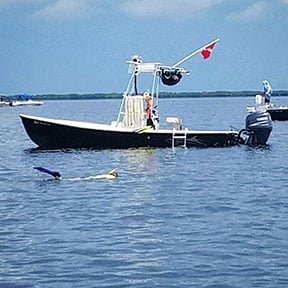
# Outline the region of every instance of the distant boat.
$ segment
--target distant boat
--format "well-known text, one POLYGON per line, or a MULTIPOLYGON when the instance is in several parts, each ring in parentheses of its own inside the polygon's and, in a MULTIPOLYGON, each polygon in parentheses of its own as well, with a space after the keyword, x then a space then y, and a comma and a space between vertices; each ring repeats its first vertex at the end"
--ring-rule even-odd
POLYGON ((9 105, 12 106, 21 106, 28 105, 32 106, 30 105, 38 106, 43 104, 45 102, 33 100, 29 99, 30 100, 20 100, 10 101, 9 105))
POLYGON ((264 111, 269 113, 272 121, 287 121, 288 119, 288 106, 274 106, 274 104, 269 104, 271 105, 263 105, 256 107, 252 107, 254 106, 247 107, 247 112, 252 113, 250 112, 260 111, 264 111))
POLYGON ((30 138, 41 149, 78 148, 110 149, 148 147, 173 147, 177 146, 188 147, 226 147, 240 144, 255 145, 266 145, 272 129, 271 119, 268 113, 264 112, 256 112, 248 115, 246 119, 246 127, 239 131, 232 130, 216 131, 207 131, 191 130, 183 127, 181 119, 177 117, 169 117, 165 120, 173 127, 164 129, 160 128, 158 114, 158 98, 160 83, 170 86, 175 85, 181 80, 183 74, 188 74, 188 71, 179 66, 191 57, 201 52, 204 59, 208 58, 218 39, 193 52, 175 64, 170 66, 164 65, 158 62, 147 63, 143 63, 140 57, 136 55, 128 62, 128 73, 131 74, 126 90, 123 94, 123 99, 119 111, 117 119, 109 124, 103 124, 87 122, 55 119, 25 115, 21 114, 20 116, 26 131, 30 138), (152 75, 152 81, 151 90, 147 90, 143 93, 138 93, 138 89, 137 85, 139 76, 144 73, 152 75))
POLYGON ((1 99, 0 103, 0 107, 7 106, 9 106, 11 102, 9 101, 4 100, 3 102, 1 99))
POLYGON ((4 94, 0 94, 0 107, 7 106, 9 106, 11 101, 9 100, 8 96, 4 94))
POLYGON ((43 104, 44 102, 42 101, 32 100, 32 95, 26 94, 20 94, 22 95, 18 95, 19 100, 14 100, 10 101, 9 105, 12 106, 20 106, 31 105, 38 106, 43 104))
POLYGON ((288 119, 288 106, 280 106, 276 108, 269 108, 266 110, 270 115, 272 120, 285 121, 287 121, 288 119))
POLYGON ((248 106, 247 108, 247 112, 252 113, 257 111, 268 112, 270 115, 272 120, 283 121, 287 121, 288 119, 288 106, 275 106, 271 101, 272 89, 270 83, 266 80, 263 81, 264 89, 264 93, 262 94, 257 94, 255 97, 255 106, 248 106))

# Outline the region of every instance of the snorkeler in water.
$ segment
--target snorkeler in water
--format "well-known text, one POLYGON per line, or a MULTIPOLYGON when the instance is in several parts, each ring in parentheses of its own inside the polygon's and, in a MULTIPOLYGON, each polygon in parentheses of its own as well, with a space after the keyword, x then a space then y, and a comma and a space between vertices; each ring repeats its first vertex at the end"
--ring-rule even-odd
POLYGON ((115 168, 106 174, 102 174, 91 176, 82 177, 70 178, 62 178, 62 176, 59 172, 50 170, 46 168, 37 166, 39 167, 35 167, 33 168, 41 172, 46 173, 54 177, 54 180, 63 180, 76 181, 89 180, 108 179, 114 179, 118 177, 118 172, 117 174, 118 168, 115 168))

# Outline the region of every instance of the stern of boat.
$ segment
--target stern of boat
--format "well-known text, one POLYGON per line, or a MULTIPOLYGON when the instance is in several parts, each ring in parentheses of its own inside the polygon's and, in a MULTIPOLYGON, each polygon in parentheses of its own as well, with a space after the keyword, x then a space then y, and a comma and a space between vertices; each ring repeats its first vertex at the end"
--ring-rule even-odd
POLYGON ((246 125, 245 129, 244 129, 239 132, 240 137, 245 134, 246 136, 245 143, 248 145, 254 146, 259 145, 266 145, 272 130, 272 122, 269 112, 258 111, 248 115, 246 118, 246 125))

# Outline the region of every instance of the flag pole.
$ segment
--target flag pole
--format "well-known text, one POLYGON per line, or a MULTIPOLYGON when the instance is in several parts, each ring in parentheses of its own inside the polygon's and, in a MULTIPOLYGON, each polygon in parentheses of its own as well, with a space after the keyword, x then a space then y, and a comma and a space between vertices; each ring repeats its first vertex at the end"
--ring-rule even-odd
POLYGON ((173 65, 172 64, 172 68, 174 68, 178 66, 179 65, 180 65, 192 57, 199 53, 205 48, 213 44, 218 42, 220 39, 218 38, 214 40, 198 49, 188 55, 173 65))

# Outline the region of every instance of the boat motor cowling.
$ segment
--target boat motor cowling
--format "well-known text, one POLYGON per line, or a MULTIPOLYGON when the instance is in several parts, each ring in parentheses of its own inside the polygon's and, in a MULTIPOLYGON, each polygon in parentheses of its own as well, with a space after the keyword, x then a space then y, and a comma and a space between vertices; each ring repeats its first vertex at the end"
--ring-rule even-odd
POLYGON ((272 130, 272 121, 269 113, 267 112, 256 111, 256 112, 249 114, 246 118, 246 126, 245 131, 248 136, 248 138, 246 142, 248 145, 266 145, 268 139, 272 130))

